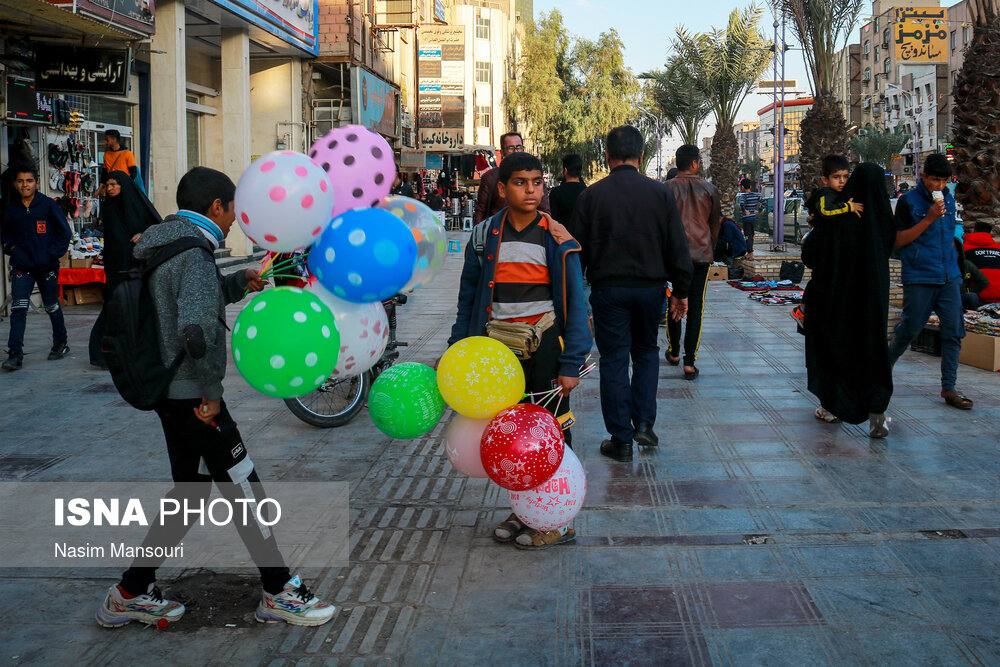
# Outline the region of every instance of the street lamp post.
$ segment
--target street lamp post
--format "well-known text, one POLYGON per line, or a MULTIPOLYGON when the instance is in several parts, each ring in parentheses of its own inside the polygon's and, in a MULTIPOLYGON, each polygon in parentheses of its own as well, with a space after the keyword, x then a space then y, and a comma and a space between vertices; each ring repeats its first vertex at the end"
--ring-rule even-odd
POLYGON ((785 42, 785 18, 783 12, 780 20, 781 34, 781 43, 779 51, 778 38, 779 19, 775 18, 773 25, 775 33, 774 42, 774 48, 775 54, 774 67, 775 84, 773 89, 774 109, 775 146, 774 205, 773 250, 780 250, 784 248, 784 134, 784 98, 785 54, 787 49, 785 42), (781 78, 778 77, 779 58, 781 67, 781 78), (781 88, 780 100, 778 90, 779 80, 781 88))

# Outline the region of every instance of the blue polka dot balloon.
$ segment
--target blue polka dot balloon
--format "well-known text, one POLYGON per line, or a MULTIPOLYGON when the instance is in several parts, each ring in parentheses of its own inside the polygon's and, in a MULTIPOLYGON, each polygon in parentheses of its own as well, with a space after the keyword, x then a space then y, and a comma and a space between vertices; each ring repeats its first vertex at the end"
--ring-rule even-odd
POLYGON ((346 212, 334 219, 310 251, 308 265, 310 271, 326 289, 341 299, 356 303, 367 303, 389 299, 404 288, 412 277, 417 257, 417 243, 411 231, 398 217, 384 210, 370 208, 346 212))

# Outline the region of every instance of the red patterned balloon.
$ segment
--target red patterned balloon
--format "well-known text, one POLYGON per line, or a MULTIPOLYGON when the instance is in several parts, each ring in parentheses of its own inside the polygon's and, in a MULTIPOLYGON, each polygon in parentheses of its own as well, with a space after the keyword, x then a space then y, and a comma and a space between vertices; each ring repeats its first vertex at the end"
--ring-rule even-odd
POLYGON ((501 411, 491 420, 482 437, 480 453, 483 465, 490 479, 507 490, 518 491, 535 488, 549 480, 559 468, 563 458, 565 443, 559 424, 549 412, 540 406, 531 404, 517 404, 501 411))

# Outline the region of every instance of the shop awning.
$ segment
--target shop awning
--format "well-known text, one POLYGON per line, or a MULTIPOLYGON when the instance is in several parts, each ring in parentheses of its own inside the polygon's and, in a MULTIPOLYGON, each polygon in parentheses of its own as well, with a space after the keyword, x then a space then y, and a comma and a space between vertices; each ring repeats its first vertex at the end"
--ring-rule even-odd
POLYGON ((68 36, 72 37, 91 36, 100 36, 132 42, 140 37, 52 4, 43 0, 0 0, 0 21, 5 31, 16 32, 23 30, 35 37, 44 37, 43 33, 51 33, 52 37, 68 36))

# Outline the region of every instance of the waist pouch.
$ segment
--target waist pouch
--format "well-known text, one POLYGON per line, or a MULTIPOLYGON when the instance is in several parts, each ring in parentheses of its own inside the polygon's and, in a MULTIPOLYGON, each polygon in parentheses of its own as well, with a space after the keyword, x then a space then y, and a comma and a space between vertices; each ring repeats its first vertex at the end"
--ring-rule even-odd
POLYGON ((487 323, 486 332, 488 337, 497 340, 507 346, 519 360, 527 360, 539 348, 543 333, 556 323, 554 312, 547 313, 534 325, 522 322, 510 322, 498 320, 492 320, 487 323))

